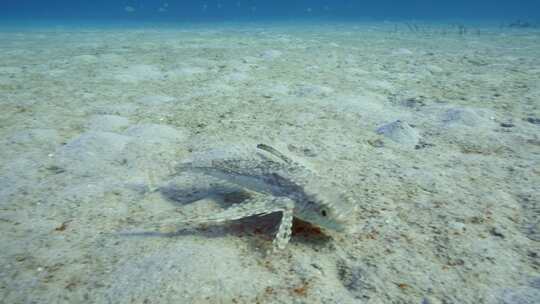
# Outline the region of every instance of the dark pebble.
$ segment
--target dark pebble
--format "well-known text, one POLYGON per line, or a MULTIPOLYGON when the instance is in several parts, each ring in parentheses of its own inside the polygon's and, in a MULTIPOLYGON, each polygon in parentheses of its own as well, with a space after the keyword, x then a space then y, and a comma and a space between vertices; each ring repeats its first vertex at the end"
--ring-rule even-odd
POLYGON ((423 149, 428 147, 432 147, 435 145, 421 141, 416 145, 415 144, 415 148, 416 150, 423 149))
POLYGON ((504 238, 504 234, 498 229, 494 227, 490 230, 490 233, 494 236, 502 238, 504 238))
POLYGON ((500 123, 500 126, 506 128, 511 128, 515 126, 514 124, 510 123, 500 123))
POLYGON ((530 117, 529 117, 525 120, 528 122, 534 124, 540 125, 540 118, 530 117))
POLYGON ((380 148, 384 147, 384 143, 383 140, 379 139, 372 139, 368 140, 368 143, 372 146, 376 148, 380 148))
POLYGON ((411 108, 415 108, 422 107, 426 105, 424 101, 420 98, 418 98, 412 97, 414 98, 409 98, 402 101, 401 104, 406 107, 411 108))

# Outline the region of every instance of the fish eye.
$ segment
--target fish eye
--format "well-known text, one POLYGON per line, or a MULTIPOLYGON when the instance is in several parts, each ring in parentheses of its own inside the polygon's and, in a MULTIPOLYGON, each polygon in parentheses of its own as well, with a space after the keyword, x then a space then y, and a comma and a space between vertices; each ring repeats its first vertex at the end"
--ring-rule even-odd
POLYGON ((328 216, 327 215, 327 211, 324 209, 322 210, 321 211, 321 215, 324 217, 328 216))

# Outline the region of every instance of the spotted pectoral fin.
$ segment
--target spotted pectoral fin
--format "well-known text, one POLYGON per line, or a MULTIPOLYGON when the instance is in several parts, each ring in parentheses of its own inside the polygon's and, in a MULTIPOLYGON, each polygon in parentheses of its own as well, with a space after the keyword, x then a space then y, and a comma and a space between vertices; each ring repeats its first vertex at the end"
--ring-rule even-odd
POLYGON ((293 213, 294 205, 291 201, 287 201, 285 199, 282 203, 282 218, 279 226, 278 231, 273 241, 273 251, 283 250, 286 246, 290 240, 292 232, 293 218, 293 213))
POLYGON ((159 228, 172 225, 178 228, 196 226, 196 225, 205 223, 212 224, 218 224, 223 222, 236 220, 252 216, 261 216, 281 211, 282 209, 278 204, 274 204, 275 198, 264 195, 257 195, 232 206, 214 215, 204 217, 196 217, 184 219, 171 219, 158 223, 152 226, 159 228))

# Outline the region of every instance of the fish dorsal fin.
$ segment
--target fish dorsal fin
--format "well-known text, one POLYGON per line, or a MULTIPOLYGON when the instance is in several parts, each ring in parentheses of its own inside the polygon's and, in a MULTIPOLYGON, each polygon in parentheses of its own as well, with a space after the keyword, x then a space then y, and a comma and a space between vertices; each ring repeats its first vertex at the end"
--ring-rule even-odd
POLYGON ((294 164, 294 161, 280 152, 274 148, 268 145, 264 144, 259 144, 258 143, 257 148, 267 152, 277 157, 283 161, 288 164, 294 164))

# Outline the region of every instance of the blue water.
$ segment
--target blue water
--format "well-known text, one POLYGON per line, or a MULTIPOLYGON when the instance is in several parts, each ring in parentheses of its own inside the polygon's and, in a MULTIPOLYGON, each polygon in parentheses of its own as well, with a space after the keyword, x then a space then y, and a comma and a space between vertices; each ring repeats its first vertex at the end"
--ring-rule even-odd
POLYGON ((349 0, 208 0, 204 1, 188 0, 101 0, 85 1, 63 0, 0 0, 0 20, 14 19, 18 20, 41 19, 75 19, 108 20, 175 21, 224 20, 228 21, 282 19, 295 20, 315 18, 338 19, 352 19, 393 20, 405 19, 448 20, 448 19, 505 21, 524 20, 537 24, 540 19, 540 0, 445 0, 387 0, 371 1, 349 0))

